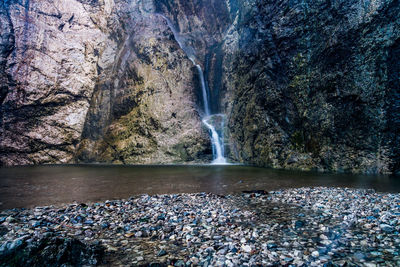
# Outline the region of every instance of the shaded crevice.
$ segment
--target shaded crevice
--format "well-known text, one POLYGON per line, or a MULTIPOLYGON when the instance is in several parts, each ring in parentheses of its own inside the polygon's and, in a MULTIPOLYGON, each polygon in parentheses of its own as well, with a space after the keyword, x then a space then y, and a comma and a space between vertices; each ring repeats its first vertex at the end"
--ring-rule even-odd
POLYGON ((15 84, 11 76, 7 70, 8 58, 12 53, 15 49, 15 35, 13 23, 10 16, 9 11, 9 4, 8 0, 1 2, 0 5, 0 16, 6 16, 7 25, 2 24, 2 27, 8 28, 8 33, 6 29, 2 29, 2 32, 0 38, 1 43, 0 44, 0 128, 3 124, 3 115, 5 107, 3 105, 5 99, 9 91, 9 87, 15 84))
MULTIPOLYGON (((126 63, 123 58, 125 55, 127 50, 130 49, 131 45, 130 37, 134 30, 131 30, 132 32, 123 37, 124 33, 122 32, 113 32, 112 36, 117 43, 119 43, 119 47, 114 62, 110 68, 102 70, 102 74, 99 76, 92 94, 89 109, 87 113, 80 141, 87 139, 94 141, 98 141, 104 138, 108 126, 110 125, 114 118, 114 100, 116 96, 116 90, 120 85, 122 77, 120 77, 120 72, 126 69, 122 65, 126 63), (117 81, 118 85, 114 85, 117 81)), ((120 115, 122 112, 115 111, 116 115, 120 115)))
POLYGON ((38 14, 46 16, 53 17, 59 19, 63 18, 62 17, 62 14, 60 12, 56 14, 46 13, 42 11, 37 11, 38 14))
POLYGON ((110 106, 111 91, 111 87, 110 83, 106 82, 104 83, 98 83, 95 87, 90 103, 90 106, 86 116, 84 125, 81 137, 81 141, 88 138, 93 141, 99 140, 104 134, 105 129, 110 120, 108 115, 111 109, 110 106), (96 113, 95 110, 99 110, 96 113))
POLYGON ((58 102, 40 103, 39 101, 35 103, 29 104, 19 107, 14 107, 7 104, 7 109, 13 116, 16 120, 21 119, 25 119, 29 117, 33 117, 37 118, 54 115, 57 111, 57 108, 61 107, 84 100, 87 100, 87 97, 83 96, 75 95, 67 91, 61 91, 56 95, 64 94, 70 97, 67 99, 62 99, 62 101, 58 102))
POLYGON ((206 56, 205 72, 205 76, 208 77, 207 82, 209 90, 209 97, 214 101, 209 101, 211 105, 210 108, 213 114, 217 113, 221 113, 221 102, 222 84, 222 80, 221 78, 223 74, 223 58, 224 56, 222 50, 222 43, 217 43, 210 48, 206 56))
MULTIPOLYGON (((23 39, 23 43, 22 58, 25 58, 25 53, 27 52, 29 44, 28 45, 29 36, 29 32, 30 18, 29 14, 30 8, 30 0, 25 0, 24 6, 25 12, 24 20, 23 39)), ((27 72, 26 74, 28 74, 27 72)))
POLYGON ((0 154, 7 156, 9 154, 22 154, 20 155, 34 153, 42 151, 49 149, 58 150, 64 152, 70 153, 71 151, 70 146, 71 146, 75 145, 73 143, 69 143, 67 142, 59 144, 54 144, 45 142, 39 139, 32 139, 31 137, 24 135, 22 135, 24 138, 29 139, 28 146, 29 146, 29 150, 23 150, 23 151, 16 149, 8 147, 2 147, 2 150, 0 154))
POLYGON ((388 69, 388 89, 387 96, 389 100, 388 104, 387 115, 387 142, 391 152, 392 161, 390 167, 391 171, 396 174, 400 174, 400 75, 400 65, 399 61, 400 55, 400 39, 398 39, 393 46, 389 48, 388 63, 387 61, 388 69))

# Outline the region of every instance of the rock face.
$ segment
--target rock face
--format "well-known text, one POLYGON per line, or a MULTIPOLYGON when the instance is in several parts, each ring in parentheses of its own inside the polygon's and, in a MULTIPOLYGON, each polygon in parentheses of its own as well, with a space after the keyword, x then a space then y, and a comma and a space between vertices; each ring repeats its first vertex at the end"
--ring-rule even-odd
POLYGON ((372 173, 397 173, 400 167, 400 86, 399 81, 400 9, 398 0, 377 1, 261 0, 158 0, 98 0, 94 1, 78 0, 10 0, 0 3, 0 162, 4 165, 84 162, 141 163, 210 162, 211 148, 208 134, 201 122, 201 91, 197 71, 178 43, 164 16, 168 18, 194 52, 197 63, 203 68, 210 94, 211 111, 225 113, 227 118, 226 145, 231 161, 283 168, 372 173))
POLYGON ((233 159, 252 164, 282 168, 309 169, 371 173, 391 173, 399 171, 399 151, 400 99, 399 82, 400 6, 398 1, 283 1, 255 0, 246 1, 236 6, 238 10, 235 22, 228 31, 223 49, 225 54, 224 71, 225 97, 223 101, 229 120, 229 130, 233 159))
POLYGON ((109 40, 105 32, 111 12, 110 1, 103 5, 86 3, 86 1, 65 0, 57 1, 2 1, 2 37, 3 47, 1 80, 7 79, 7 86, 2 89, 1 121, 0 134, 0 161, 5 165, 51 163, 65 163, 73 161, 76 148, 80 140, 91 96, 96 83, 97 73, 97 63, 100 59, 99 53, 107 47, 109 40))
POLYGON ((185 162, 206 158, 211 154, 208 136, 202 126, 197 110, 192 63, 185 57, 163 19, 152 14, 153 5, 151 1, 114 1, 110 0, 96 1, 63 1, 6 1, 1 3, 1 49, 0 78, 2 82, 1 96, 0 161, 3 165, 83 162, 146 163, 185 162))
MULTIPOLYGON (((225 37, 226 31, 231 24, 231 15, 229 11, 229 3, 224 1, 216 0, 161 0, 155 2, 156 12, 162 14, 171 19, 179 31, 181 36, 185 39, 189 46, 193 48, 197 63, 200 64, 206 77, 206 84, 208 91, 210 110, 212 114, 218 113, 222 111, 220 105, 221 103, 220 98, 222 86, 222 79, 221 81, 223 59, 222 46, 225 37)), ((200 84, 196 86, 197 98, 202 99, 200 84)))
POLYGON ((130 29, 125 33, 120 33, 125 36, 120 48, 108 48, 118 51, 115 61, 109 65, 99 65, 100 78, 93 95, 77 156, 78 160, 86 162, 101 161, 117 163, 168 163, 207 160, 210 153, 208 135, 202 127, 196 103, 194 72, 193 64, 180 48, 166 22, 161 16, 141 10, 135 10, 134 17, 125 19, 130 29))
POLYGON ((100 66, 100 81, 96 86, 83 134, 83 139, 78 150, 77 159, 86 162, 101 161, 117 163, 158 163, 211 162, 211 147, 208 135, 201 123, 200 112, 201 87, 196 69, 179 45, 165 18, 169 18, 184 39, 193 47, 198 63, 204 66, 209 48, 222 40, 223 27, 228 25, 229 17, 222 1, 169 1, 145 1, 131 4, 131 17, 123 19, 131 30, 118 29, 125 36, 115 60, 110 66, 100 66), (207 7, 211 7, 215 12, 207 13, 207 7))

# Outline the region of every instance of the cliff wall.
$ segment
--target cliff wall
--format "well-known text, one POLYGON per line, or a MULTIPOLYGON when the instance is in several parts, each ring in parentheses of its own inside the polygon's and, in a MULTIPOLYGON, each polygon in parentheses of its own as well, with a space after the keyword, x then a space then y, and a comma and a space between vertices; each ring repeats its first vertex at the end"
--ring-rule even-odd
POLYGON ((211 147, 208 134, 201 122, 201 91, 196 68, 181 48, 164 16, 168 18, 194 52, 197 62, 204 71, 210 95, 212 112, 226 114, 226 147, 231 161, 278 168, 365 173, 399 173, 400 151, 400 62, 400 5, 398 0, 363 1, 359 0, 281 0, 277 1, 267 0, 162 0, 158 1, 144 0, 8 0, 0 3, 0 161, 2 165, 90 162, 125 163, 175 163, 211 161, 211 147))
POLYGON ((257 0, 239 2, 236 20, 229 30, 224 45, 225 60, 224 64, 225 112, 228 116, 232 158, 239 161, 257 165, 309 170, 340 171, 371 173, 391 173, 399 171, 399 117, 400 112, 399 83, 400 6, 398 1, 320 1, 316 0, 280 1, 257 0))
POLYGON ((119 1, 107 0, 91 1, 65 0, 59 1, 26 0, 22 1, 6 1, 1 3, 1 39, 0 78, 2 83, 1 92, 0 160, 3 165, 86 162, 131 163, 161 163, 209 160, 210 152, 208 135, 203 128, 198 114, 194 89, 195 78, 192 64, 180 49, 165 21, 154 14, 152 1, 119 1))

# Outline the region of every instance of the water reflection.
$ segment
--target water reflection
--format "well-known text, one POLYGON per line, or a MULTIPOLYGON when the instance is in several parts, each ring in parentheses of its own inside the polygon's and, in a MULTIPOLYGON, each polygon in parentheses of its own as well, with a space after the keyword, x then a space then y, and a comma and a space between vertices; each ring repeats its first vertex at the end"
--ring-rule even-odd
POLYGON ((78 165, 76 166, 44 166, 32 167, 0 168, 0 209, 55 204, 76 201, 80 202, 87 201, 95 201, 120 198, 126 198, 132 195, 147 193, 154 194, 192 192, 211 192, 219 194, 238 192, 245 190, 274 190, 282 188, 310 186, 327 186, 365 188, 372 188, 378 191, 393 192, 400 192, 400 179, 396 177, 335 174, 323 174, 319 173, 286 171, 234 165, 230 166, 117 166, 91 165, 78 165))

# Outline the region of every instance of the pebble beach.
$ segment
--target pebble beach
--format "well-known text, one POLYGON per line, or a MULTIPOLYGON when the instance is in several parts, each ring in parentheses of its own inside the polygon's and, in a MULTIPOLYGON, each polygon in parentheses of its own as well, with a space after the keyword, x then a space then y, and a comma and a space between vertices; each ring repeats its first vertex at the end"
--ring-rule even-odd
POLYGON ((110 266, 298 266, 400 266, 400 193, 378 193, 373 190, 317 187, 310 188, 287 189, 276 191, 252 191, 229 195, 218 195, 205 193, 162 195, 142 195, 120 200, 115 200, 93 203, 78 203, 22 209, 4 210, 0 212, 0 266, 11 266, 15 260, 33 266, 39 262, 56 266, 110 266))

